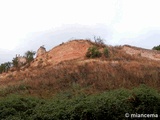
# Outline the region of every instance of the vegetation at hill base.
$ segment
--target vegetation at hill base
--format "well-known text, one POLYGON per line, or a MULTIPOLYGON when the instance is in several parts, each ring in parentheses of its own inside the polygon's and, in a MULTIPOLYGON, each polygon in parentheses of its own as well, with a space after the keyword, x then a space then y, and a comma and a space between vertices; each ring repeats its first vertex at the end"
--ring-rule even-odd
MULTIPOLYGON (((81 93, 74 95, 70 94, 70 96, 65 92, 57 95, 50 99, 45 99, 34 97, 27 97, 16 95, 11 95, 5 98, 1 98, 0 101, 0 118, 3 120, 11 120, 9 119, 16 120, 71 120, 109 120, 107 119, 113 120, 117 120, 128 119, 125 116, 126 113, 134 114, 138 113, 139 114, 150 114, 152 115, 143 119, 151 119, 151 117, 157 118, 160 113, 160 97, 159 92, 154 89, 151 88, 144 85, 142 85, 138 87, 131 90, 125 89, 120 89, 108 91, 101 93, 92 95, 88 95, 81 93)), ((129 115, 129 119, 132 119, 131 118, 129 115)))

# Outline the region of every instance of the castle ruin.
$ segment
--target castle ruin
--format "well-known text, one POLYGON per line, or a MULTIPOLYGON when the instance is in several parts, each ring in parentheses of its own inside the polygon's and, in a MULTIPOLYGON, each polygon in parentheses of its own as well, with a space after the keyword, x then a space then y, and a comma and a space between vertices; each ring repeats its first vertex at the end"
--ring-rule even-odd
POLYGON ((18 55, 15 56, 18 58, 18 66, 21 66, 25 64, 26 62, 27 64, 27 60, 26 57, 18 55))
POLYGON ((37 51, 37 56, 38 56, 42 55, 46 53, 46 50, 44 46, 40 46, 40 47, 37 51))

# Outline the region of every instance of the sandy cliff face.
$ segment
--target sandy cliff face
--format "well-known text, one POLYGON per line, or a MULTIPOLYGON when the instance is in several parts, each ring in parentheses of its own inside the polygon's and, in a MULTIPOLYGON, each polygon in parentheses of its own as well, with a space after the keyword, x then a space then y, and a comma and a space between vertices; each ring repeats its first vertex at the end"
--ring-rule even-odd
MULTIPOLYGON (((55 65, 63 61, 77 59, 82 59, 84 58, 89 47, 93 45, 90 41, 86 40, 73 40, 66 43, 63 43, 55 47, 49 51, 47 51, 43 48, 38 49, 37 53, 38 53, 37 57, 35 59, 31 64, 31 67, 41 67, 55 65)), ((123 49, 127 54, 134 55, 138 57, 144 57, 153 60, 159 61, 160 59, 160 51, 149 50, 136 47, 126 45, 122 47, 122 51, 123 49)))
POLYGON ((124 47, 123 45, 123 49, 127 54, 134 55, 141 57, 143 57, 154 60, 159 61, 160 61, 160 51, 152 50, 143 49, 129 46, 125 45, 124 47))
POLYGON ((75 59, 84 57, 88 49, 91 45, 90 43, 86 41, 81 40, 79 41, 75 41, 69 42, 65 44, 52 49, 52 50, 48 52, 48 54, 51 58, 51 60, 55 63, 62 62, 60 61, 75 59))
POLYGON ((71 41, 64 44, 62 44, 58 46, 57 46, 44 54, 42 54, 36 57, 34 61, 31 66, 35 66, 34 67, 41 65, 43 66, 48 65, 54 65, 61 62, 61 61, 70 60, 81 58, 83 58, 85 55, 88 49, 91 45, 90 42, 82 40, 77 40, 79 41, 73 40, 75 41, 71 41))

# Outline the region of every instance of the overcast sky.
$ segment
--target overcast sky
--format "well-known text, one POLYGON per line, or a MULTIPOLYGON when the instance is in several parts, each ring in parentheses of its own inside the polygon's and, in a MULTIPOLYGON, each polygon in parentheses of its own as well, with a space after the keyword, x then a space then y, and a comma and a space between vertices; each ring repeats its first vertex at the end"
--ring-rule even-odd
POLYGON ((17 54, 23 55, 27 50, 32 50, 36 51, 41 45, 45 45, 46 49, 49 50, 60 43, 65 42, 71 39, 84 39, 88 38, 93 39, 94 36, 99 36, 106 40, 106 44, 115 45, 122 45, 127 44, 131 45, 145 48, 150 49, 154 46, 160 44, 160 4, 160 0, 0 0, 0 63, 4 62, 11 61, 13 57, 17 54))

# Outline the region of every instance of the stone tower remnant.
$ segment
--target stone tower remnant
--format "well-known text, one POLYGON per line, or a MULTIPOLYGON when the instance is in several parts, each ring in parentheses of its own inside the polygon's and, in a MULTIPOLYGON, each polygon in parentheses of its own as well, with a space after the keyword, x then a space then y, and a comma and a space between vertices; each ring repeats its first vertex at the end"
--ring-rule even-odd
POLYGON ((40 47, 37 51, 37 56, 38 56, 42 55, 46 53, 46 50, 44 46, 40 46, 40 47))
POLYGON ((16 55, 16 56, 18 60, 18 65, 21 66, 27 63, 27 61, 26 57, 18 55, 16 55))

